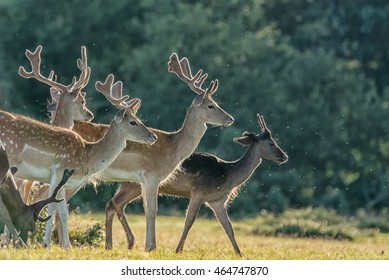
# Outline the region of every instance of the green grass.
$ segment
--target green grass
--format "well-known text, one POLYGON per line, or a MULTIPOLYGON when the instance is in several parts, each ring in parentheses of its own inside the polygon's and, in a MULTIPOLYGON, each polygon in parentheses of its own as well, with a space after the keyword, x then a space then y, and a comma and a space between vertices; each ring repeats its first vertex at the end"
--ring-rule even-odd
POLYGON ((246 220, 246 224, 250 225, 248 230, 253 234, 268 236, 272 236, 321 238, 325 239, 346 240, 352 241, 361 237, 370 237, 380 233, 388 233, 389 219, 388 215, 370 215, 360 210, 356 216, 347 216, 337 215, 335 210, 328 210, 321 208, 305 208, 307 209, 289 210, 276 216, 269 213, 265 213, 254 219, 246 220))
POLYGON ((141 216, 128 216, 129 221, 136 239, 136 246, 128 251, 124 233, 119 222, 115 219, 114 228, 114 249, 109 251, 104 249, 104 238, 101 226, 104 222, 104 214, 71 214, 69 222, 73 242, 78 245, 69 250, 64 250, 54 244, 51 249, 45 249, 38 242, 32 243, 29 249, 0 248, 0 259, 103 259, 107 260, 122 259, 165 259, 169 260, 180 259, 193 259, 197 260, 214 259, 255 259, 278 260, 308 260, 385 259, 389 259, 389 234, 384 233, 388 223, 387 216, 372 216, 362 213, 354 217, 339 216, 329 210, 308 208, 303 210, 290 210, 276 217, 269 214, 263 214, 257 217, 233 222, 236 238, 244 257, 239 257, 235 255, 227 235, 215 219, 197 219, 189 234, 183 253, 179 254, 173 252, 179 240, 184 221, 184 217, 173 217, 159 216, 157 220, 157 250, 153 252, 145 252, 143 248, 145 240, 145 218, 141 216))

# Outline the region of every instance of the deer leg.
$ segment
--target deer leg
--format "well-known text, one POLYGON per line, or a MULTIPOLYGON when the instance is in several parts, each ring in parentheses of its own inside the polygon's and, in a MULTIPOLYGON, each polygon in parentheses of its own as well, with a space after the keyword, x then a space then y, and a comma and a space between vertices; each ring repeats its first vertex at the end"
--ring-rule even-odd
POLYGON ((128 245, 128 249, 132 249, 134 242, 134 237, 126 219, 124 211, 126 205, 141 195, 142 190, 140 184, 135 183, 125 182, 120 186, 119 190, 111 200, 107 203, 106 208, 106 249, 112 249, 112 229, 113 219, 116 213, 119 219, 126 234, 128 245))
POLYGON ((186 215, 185 223, 183 232, 180 240, 178 245, 176 249, 176 253, 178 253, 182 252, 184 245, 185 242, 190 229, 192 226, 195 220, 200 207, 202 205, 203 201, 201 198, 197 197, 192 197, 190 200, 186 215))
MULTIPOLYGON (((48 215, 52 217, 46 222, 46 226, 44 238, 44 246, 46 247, 50 247, 51 245, 51 233, 53 225, 54 215, 57 209, 58 203, 50 203, 48 206, 48 215)), ((54 171, 51 172, 50 184, 49 188, 48 197, 52 195, 56 186, 59 184, 60 180, 60 176, 54 171)), ((64 191, 62 190, 58 193, 60 194, 64 191)))
POLYGON ((143 201, 146 219, 146 242, 145 247, 146 251, 152 251, 156 249, 156 227, 155 227, 158 204, 158 183, 154 182, 151 183, 145 182, 143 189, 143 201))
POLYGON ((55 213, 55 217, 54 222, 55 220, 55 226, 54 231, 57 231, 58 239, 58 244, 64 244, 63 231, 62 225, 59 214, 58 209, 55 213))
POLYGON ((13 240, 15 245, 18 247, 21 246, 27 248, 27 246, 24 241, 20 238, 19 234, 16 229, 13 225, 12 222, 7 222, 9 221, 5 222, 5 226, 4 233, 7 238, 8 241, 13 240), (11 236, 13 237, 11 240, 11 236))
MULTIPOLYGON (((47 197, 49 197, 49 185, 47 184, 43 184, 34 194, 32 203, 45 199, 47 197)), ((62 226, 60 221, 60 217, 59 216, 58 211, 55 211, 55 220, 54 218, 55 224, 55 229, 57 232, 58 236, 58 240, 59 244, 63 244, 62 226)))
MULTIPOLYGON (((2 234, 0 231, 0 246, 2 247, 8 245, 11 239, 11 236, 9 231, 6 225, 4 225, 4 229, 2 234)), ((1 220, 4 221, 3 217, 0 217, 1 220)))
POLYGON ((235 252, 238 256, 241 256, 241 253, 234 236, 234 233, 232 225, 230 221, 226 207, 224 201, 217 201, 215 202, 208 202, 209 205, 213 210, 217 218, 227 234, 231 242, 235 252))
POLYGON ((65 192, 62 188, 58 195, 58 199, 62 199, 64 200, 59 203, 58 204, 58 209, 57 209, 61 224, 62 231, 63 242, 59 244, 64 248, 67 249, 71 248, 70 240, 68 230, 68 218, 69 216, 67 207, 67 203, 65 199, 65 192))
POLYGON ((48 215, 51 215, 51 217, 46 223, 45 233, 44 238, 44 246, 50 248, 51 246, 51 234, 53 223, 53 213, 55 213, 57 206, 55 203, 52 203, 48 205, 48 215))
POLYGON ((6 207, 0 195, 0 220, 4 222, 4 228, 3 235, 6 242, 8 244, 11 239, 11 234, 8 226, 8 222, 12 224, 11 216, 10 218, 8 210, 6 207))
POLYGON ((3 235, 5 239, 7 242, 8 244, 11 239, 11 234, 7 226, 5 224, 4 228, 3 235))
MULTIPOLYGON (((113 246, 112 244, 113 242, 112 234, 113 236, 113 228, 112 230, 113 224, 113 220, 117 210, 114 204, 113 200, 115 199, 116 195, 106 204, 105 210, 106 218, 105 225, 106 241, 105 246, 106 250, 111 250, 113 246)), ((128 241, 128 236, 127 239, 128 241)))
POLYGON ((25 247, 27 247, 26 245, 20 237, 17 231, 13 225, 11 218, 9 215, 8 210, 5 205, 3 201, 0 196, 0 217, 2 221, 4 221, 5 226, 4 231, 4 235, 7 241, 11 240, 10 237, 12 235, 16 245, 21 245, 25 247))
MULTIPOLYGON (((56 232, 57 230, 59 244, 64 244, 63 227, 61 221, 60 223, 60 219, 58 211, 56 211, 55 228, 56 232)), ((65 194, 65 199, 66 203, 80 188, 72 188, 70 189, 66 189, 64 190, 65 194)))
MULTIPOLYGON (((40 187, 34 194, 32 202, 34 203, 38 201, 42 200, 48 197, 49 197, 49 186, 48 184, 44 184, 40 186, 40 187)), ((59 216, 58 211, 56 211, 55 214, 55 220, 54 218, 55 224, 55 230, 57 231, 59 244, 63 244, 62 227, 59 216)), ((66 190, 66 196, 68 190, 66 190)))

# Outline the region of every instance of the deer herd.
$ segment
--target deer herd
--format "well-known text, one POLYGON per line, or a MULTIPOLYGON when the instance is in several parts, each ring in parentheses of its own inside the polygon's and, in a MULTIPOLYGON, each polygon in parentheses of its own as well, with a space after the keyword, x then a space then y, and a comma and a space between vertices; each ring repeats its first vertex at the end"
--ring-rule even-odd
POLYGON ((116 213, 125 231, 129 250, 134 246, 134 237, 124 214, 126 205, 141 196, 146 218, 146 251, 156 250, 156 219, 158 207, 158 194, 190 198, 183 231, 176 252, 182 251, 189 231, 195 220, 200 207, 204 202, 212 209, 228 236, 237 255, 241 255, 227 211, 227 206, 237 195, 239 189, 249 178, 264 158, 282 164, 288 160, 286 153, 278 146, 265 122, 264 117, 256 114, 260 129, 259 133, 246 132, 232 140, 248 148, 239 159, 232 161, 223 160, 211 154, 195 152, 208 126, 230 126, 234 121, 233 117, 222 109, 212 97, 218 88, 218 80, 212 80, 205 89, 203 85, 208 75, 200 70, 193 76, 188 59, 172 54, 168 63, 168 71, 177 75, 196 94, 188 108, 181 128, 172 133, 145 126, 136 114, 141 105, 141 100, 137 98, 130 99, 128 95, 123 95, 123 82, 115 81, 111 73, 104 82, 96 82, 95 87, 118 110, 109 124, 92 123, 94 115, 86 106, 86 93, 82 91, 89 82, 91 71, 87 60, 86 47, 81 47, 81 58, 77 60, 77 66, 81 72, 79 78, 74 77, 69 85, 60 84, 52 70, 47 78, 40 73, 42 47, 38 46, 34 52, 26 51, 26 55, 31 65, 31 72, 21 66, 18 73, 25 78, 33 78, 49 86, 51 99, 47 108, 50 118, 50 125, 22 115, 0 110, 0 221, 5 224, 3 238, 19 246, 27 246, 27 240, 35 228, 37 219, 46 223, 44 246, 50 247, 53 224, 55 219, 60 246, 67 249, 71 247, 68 230, 68 215, 67 202, 82 186, 104 182, 117 182, 120 188, 106 206, 106 249, 112 249, 112 224, 116 213), (40 217, 40 211, 47 205, 47 218, 40 217), (32 192, 33 186, 38 188, 32 192))

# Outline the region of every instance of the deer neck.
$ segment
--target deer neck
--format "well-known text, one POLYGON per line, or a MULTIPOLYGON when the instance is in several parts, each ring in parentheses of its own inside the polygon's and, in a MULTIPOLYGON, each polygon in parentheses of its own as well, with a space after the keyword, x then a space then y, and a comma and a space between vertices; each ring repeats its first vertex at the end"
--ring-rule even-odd
POLYGON ((70 115, 69 112, 66 112, 66 106, 60 106, 58 104, 53 118, 51 122, 52 125, 54 126, 72 129, 74 125, 74 121, 70 115))
POLYGON ((173 134, 173 143, 172 147, 175 151, 178 157, 178 162, 182 161, 194 152, 204 134, 207 129, 206 123, 200 120, 194 107, 190 107, 187 112, 184 122, 180 130, 173 134))
POLYGON ((90 143, 86 144, 90 147, 86 147, 90 154, 88 155, 89 163, 89 172, 94 173, 98 172, 105 168, 109 166, 121 151, 125 148, 126 144, 126 138, 121 131, 120 127, 116 124, 113 120, 105 134, 100 140, 94 143, 90 143))
POLYGON ((228 174, 229 181, 229 185, 233 187, 241 185, 247 181, 255 170, 261 163, 262 159, 261 155, 258 149, 254 145, 250 145, 246 151, 241 158, 234 162, 229 165, 230 167, 228 174))

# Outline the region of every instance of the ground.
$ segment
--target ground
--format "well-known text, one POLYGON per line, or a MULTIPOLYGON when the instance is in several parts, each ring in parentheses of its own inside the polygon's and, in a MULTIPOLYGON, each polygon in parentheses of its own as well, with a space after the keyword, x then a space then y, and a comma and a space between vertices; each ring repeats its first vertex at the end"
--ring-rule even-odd
MULTIPOLYGON (((4 248, 0 249, 0 259, 88 259, 103 259, 107 260, 138 259, 144 260, 151 259, 190 259, 201 260, 210 259, 215 260, 219 259, 282 260, 351 260, 359 259, 370 260, 389 259, 389 234, 378 233, 371 235, 356 236, 353 240, 338 240, 318 238, 281 237, 257 235, 251 229, 255 219, 232 221, 236 232, 236 239, 244 256, 240 257, 235 255, 227 235, 215 219, 198 218, 190 232, 183 253, 176 254, 174 250, 179 240, 185 218, 181 217, 159 216, 157 220, 157 251, 149 253, 144 251, 143 247, 145 239, 145 216, 135 215, 128 218, 136 239, 135 247, 128 251, 124 234, 119 222, 115 219, 114 228, 114 249, 109 251, 104 249, 104 241, 103 236, 99 236, 102 240, 92 247, 87 245, 75 246, 70 250, 63 250, 55 244, 49 249, 45 249, 39 244, 31 244, 30 248, 26 249, 4 248)), ((89 226, 104 222, 104 214, 71 214, 69 223, 70 227, 76 227, 84 230, 89 226)))

